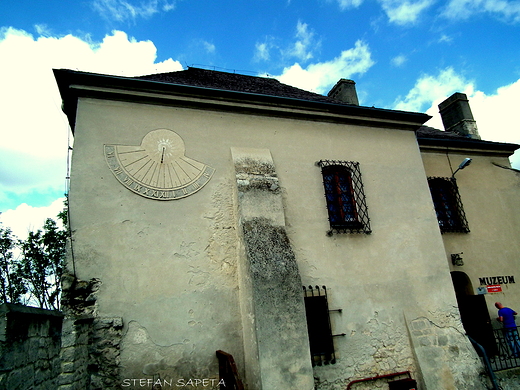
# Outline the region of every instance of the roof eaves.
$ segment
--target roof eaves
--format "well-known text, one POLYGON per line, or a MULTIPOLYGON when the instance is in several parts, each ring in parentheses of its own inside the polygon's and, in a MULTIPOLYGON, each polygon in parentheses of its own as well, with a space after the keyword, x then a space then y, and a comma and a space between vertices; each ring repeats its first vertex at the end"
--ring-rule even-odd
POLYGON ((54 72, 63 101, 63 110, 68 116, 71 127, 74 127, 75 120, 77 99, 81 93, 74 86, 98 87, 105 89, 132 91, 151 92, 168 95, 175 94, 183 96, 196 96, 203 99, 212 100, 225 100, 239 102, 246 100, 261 105, 297 107, 307 110, 328 112, 333 114, 354 115, 360 117, 399 122, 409 122, 409 130, 414 130, 432 117, 426 114, 337 103, 285 97, 246 92, 227 90, 180 84, 175 84, 136 78, 89 73, 55 68, 54 72))
POLYGON ((418 136, 417 139, 420 147, 437 147, 444 148, 465 149, 469 149, 485 151, 498 151, 510 155, 520 148, 520 145, 516 144, 481 140, 466 138, 451 138, 429 137, 424 137, 418 136))

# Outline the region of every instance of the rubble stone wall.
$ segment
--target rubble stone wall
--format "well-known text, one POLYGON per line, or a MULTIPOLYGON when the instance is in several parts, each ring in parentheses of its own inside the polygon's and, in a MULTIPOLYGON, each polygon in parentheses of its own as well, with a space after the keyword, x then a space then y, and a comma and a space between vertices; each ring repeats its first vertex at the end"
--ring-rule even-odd
POLYGON ((122 337, 123 322, 120 317, 99 317, 96 309, 97 293, 101 282, 95 278, 89 281, 78 280, 74 276, 67 274, 62 279, 63 294, 62 299, 62 304, 66 315, 63 328, 61 356, 61 373, 58 379, 58 390, 109 390, 121 388, 120 367, 120 345, 122 337))
POLYGON ((0 388, 12 390, 55 390, 57 386, 57 381, 60 371, 60 358, 61 338, 63 315, 59 312, 12 304, 1 304, 0 309, 0 388))

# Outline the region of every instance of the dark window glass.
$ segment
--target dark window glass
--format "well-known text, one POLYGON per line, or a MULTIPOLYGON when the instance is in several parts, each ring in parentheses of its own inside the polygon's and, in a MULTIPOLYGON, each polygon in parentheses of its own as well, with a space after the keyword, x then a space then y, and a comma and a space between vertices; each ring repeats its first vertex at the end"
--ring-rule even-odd
POLYGON ((305 294, 305 305, 308 331, 311 354, 313 361, 313 365, 320 365, 324 364, 335 363, 334 347, 329 315, 329 311, 325 287, 313 289, 310 285, 308 290, 304 288, 305 294))
POLYGON ((358 217, 354 195, 351 175, 349 170, 343 167, 335 166, 331 166, 323 169, 323 176, 329 217, 331 224, 338 227, 360 227, 360 223, 358 217))
POLYGON ((463 208, 455 178, 444 178, 434 177, 428 179, 431 194, 437 216, 438 221, 441 232, 470 232, 463 208))
POLYGON ((327 208, 331 231, 342 232, 371 233, 368 215, 359 168, 359 164, 355 162, 335 161, 319 161, 318 164, 322 169, 323 181, 327 208))

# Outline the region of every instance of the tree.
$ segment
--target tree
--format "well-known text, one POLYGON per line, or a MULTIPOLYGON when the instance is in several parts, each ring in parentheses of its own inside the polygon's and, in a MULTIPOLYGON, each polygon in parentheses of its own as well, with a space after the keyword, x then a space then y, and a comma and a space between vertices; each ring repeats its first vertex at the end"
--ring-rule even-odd
POLYGON ((27 291, 27 287, 22 276, 21 264, 15 254, 18 248, 19 241, 12 233, 11 229, 0 226, 0 289, 0 303, 20 303, 23 296, 27 291))
MULTIPOLYGON (((26 240, 20 240, 12 234, 11 229, 0 226, 0 303, 18 303, 34 305, 47 309, 59 309, 61 289, 60 281, 62 276, 65 258, 66 243, 69 233, 67 228, 60 228, 54 219, 48 218, 45 222, 43 228, 34 232, 30 232, 26 240)), ((62 221, 63 226, 67 226, 67 213, 66 209, 58 214, 58 219, 62 221)))
MULTIPOLYGON (((66 242, 68 235, 67 229, 60 229, 52 218, 48 218, 43 227, 43 231, 30 232, 27 239, 21 242, 22 257, 21 262, 21 274, 27 286, 27 291, 32 299, 37 301, 39 307, 49 309, 59 309, 60 294, 61 292, 60 280, 62 275, 65 258, 66 242)), ((67 216, 66 212, 62 212, 57 217, 62 220, 65 227, 67 222, 67 216)))

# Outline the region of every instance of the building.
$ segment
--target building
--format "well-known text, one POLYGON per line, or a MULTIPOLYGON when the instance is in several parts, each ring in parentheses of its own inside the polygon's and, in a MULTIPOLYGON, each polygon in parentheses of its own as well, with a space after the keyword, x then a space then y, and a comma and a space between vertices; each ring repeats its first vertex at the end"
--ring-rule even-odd
POLYGON ((461 323, 458 305, 467 295, 480 297, 478 305, 489 314, 497 294, 508 305, 520 307, 520 293, 510 277, 518 274, 520 214, 518 206, 519 177, 507 160, 518 146, 479 140, 475 124, 467 117, 463 94, 447 110, 455 127, 445 132, 424 127, 428 115, 359 106, 353 81, 341 79, 326 97, 284 85, 272 79, 191 68, 180 72, 129 78, 60 70, 54 71, 74 137, 69 203, 72 234, 68 277, 64 278, 64 306, 68 308, 65 327, 71 336, 69 362, 77 369, 70 373, 68 384, 94 388, 134 388, 157 383, 166 388, 184 384, 215 385, 219 382, 219 358, 234 367, 247 389, 343 389, 356 380, 357 389, 373 385, 364 379, 384 375, 384 382, 414 378, 422 389, 484 389, 483 366, 461 323), (449 187, 457 202, 444 214, 429 189, 449 187), (456 167, 466 158, 472 158, 471 167, 455 173, 456 167), (501 293, 477 294, 488 290, 487 285, 502 285, 501 293))
MULTIPOLYGON (((495 339, 504 337, 497 330, 503 326, 496 320, 497 310, 493 304, 499 300, 516 308, 519 304, 518 289, 515 278, 519 266, 518 209, 520 202, 518 195, 519 170, 511 169, 508 158, 517 149, 519 145, 490 142, 481 140, 465 94, 456 93, 439 106, 446 132, 422 127, 418 133, 418 141, 436 209, 448 261, 465 330, 493 356, 500 348, 495 339), (452 210, 442 205, 441 192, 445 189, 452 194, 452 210), (459 164, 471 157, 471 167, 463 171, 459 171, 459 164)), ((519 362, 501 362, 497 360, 493 365, 498 369, 518 366, 519 362)))

